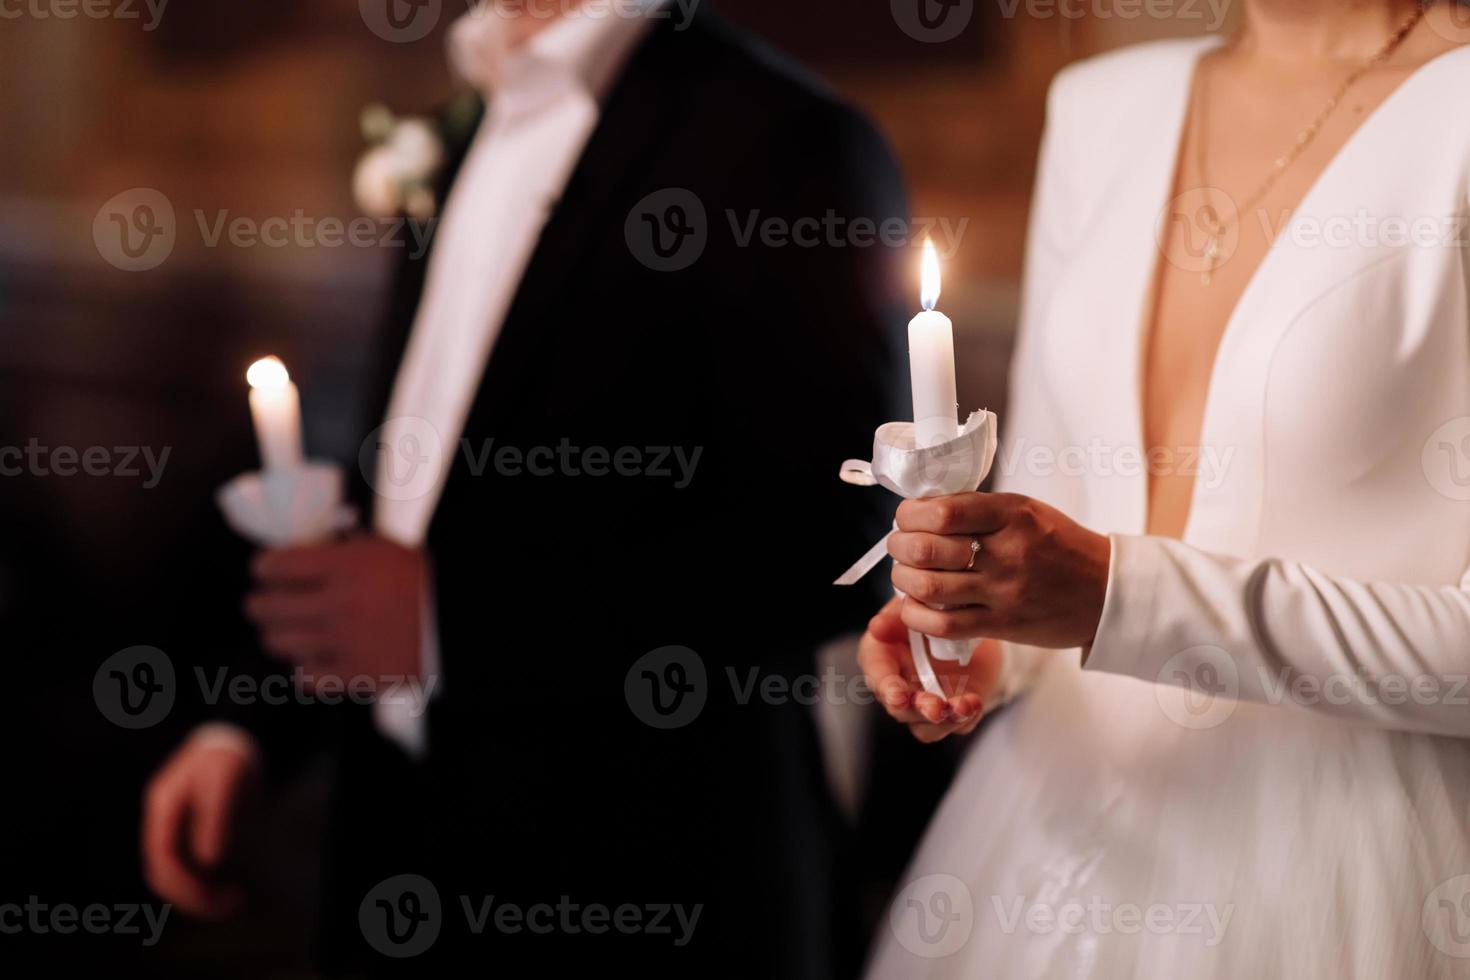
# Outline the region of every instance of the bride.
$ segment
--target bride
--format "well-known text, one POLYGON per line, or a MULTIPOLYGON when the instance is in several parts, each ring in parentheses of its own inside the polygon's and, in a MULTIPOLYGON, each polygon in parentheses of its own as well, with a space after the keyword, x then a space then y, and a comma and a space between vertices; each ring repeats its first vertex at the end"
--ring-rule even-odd
POLYGON ((1470 254, 1470 57, 1467 9, 1402 0, 1246 0, 1243 26, 1232 39, 1153 43, 1069 67, 1053 85, 1030 237, 1020 333, 997 492, 904 502, 890 546, 900 597, 875 616, 861 646, 863 671, 891 715, 925 742, 974 730, 984 709, 1015 697, 974 746, 915 858, 869 967, 873 977, 1440 978, 1470 975, 1470 254), (909 659, 906 626, 933 636, 981 639, 967 669, 947 663, 948 699, 922 692, 909 659))

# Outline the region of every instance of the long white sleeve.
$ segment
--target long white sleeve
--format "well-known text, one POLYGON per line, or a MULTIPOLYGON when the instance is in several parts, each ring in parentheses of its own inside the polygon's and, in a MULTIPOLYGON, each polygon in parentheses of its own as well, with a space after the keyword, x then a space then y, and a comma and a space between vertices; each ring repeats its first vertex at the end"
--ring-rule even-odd
POLYGON ((1335 578, 1300 563, 1276 559, 1252 561, 1216 556, 1164 537, 1112 536, 1112 566, 1100 628, 1084 668, 1188 687, 1241 700, 1300 707, 1374 727, 1470 738, 1470 592, 1463 588, 1370 583, 1335 578))
MULTIPOLYGON (((1068 76, 1065 72, 1054 80, 1049 91, 1046 126, 1041 145, 1036 190, 1029 220, 1019 322, 1009 374, 1009 400, 1002 418, 1004 432, 997 457, 996 490, 1035 497, 1066 511, 1075 510, 1083 490, 1078 477, 1057 471, 1043 475, 1026 471, 1026 452, 1034 446, 1059 451, 1065 442, 1046 377, 1043 355, 1035 338, 1061 271, 1076 244, 1075 197, 1067 168, 1077 157, 1072 153, 1068 137, 1066 88, 1068 76)), ((1057 652, 1003 643, 1004 665, 997 692, 989 707, 997 707, 1024 692, 1035 679, 1044 663, 1057 652)))

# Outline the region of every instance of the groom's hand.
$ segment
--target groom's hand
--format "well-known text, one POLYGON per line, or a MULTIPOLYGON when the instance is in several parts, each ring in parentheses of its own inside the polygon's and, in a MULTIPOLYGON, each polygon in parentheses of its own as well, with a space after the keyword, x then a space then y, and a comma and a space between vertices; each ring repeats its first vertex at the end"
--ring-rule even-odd
POLYGON ((238 912, 244 903, 244 893, 224 870, 240 832, 241 824, 259 778, 260 762, 249 738, 229 739, 196 737, 187 740, 150 780, 144 798, 141 841, 143 870, 149 885, 157 894, 187 914, 205 920, 223 920, 238 912))
POLYGON ((402 678, 419 679, 426 572, 424 553, 366 533, 325 545, 262 551, 251 564, 257 587, 245 600, 245 613, 259 628, 264 649, 271 655, 301 666, 310 686, 310 676, 326 674, 345 680, 364 676, 380 683, 402 678))

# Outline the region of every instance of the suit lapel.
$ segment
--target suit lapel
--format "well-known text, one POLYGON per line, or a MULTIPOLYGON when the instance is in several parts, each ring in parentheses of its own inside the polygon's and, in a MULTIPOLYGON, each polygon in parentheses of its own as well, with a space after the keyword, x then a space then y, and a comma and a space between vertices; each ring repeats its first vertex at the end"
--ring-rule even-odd
MULTIPOLYGON (((386 411, 394 382, 409 340, 424 287, 429 261, 438 227, 436 219, 428 224, 423 248, 417 257, 407 259, 400 267, 393 288, 388 319, 379 351, 380 360, 368 403, 375 414, 372 424, 377 425, 386 411)), ((463 163, 484 114, 484 105, 477 95, 467 94, 451 103, 439 119, 440 130, 444 134, 446 162, 435 182, 434 197, 442 206, 463 163)))
MULTIPOLYGON (((395 381, 409 340, 421 298, 438 223, 434 221, 427 226, 422 254, 407 258, 399 265, 390 293, 387 314, 370 361, 363 403, 367 412, 366 427, 369 431, 379 425, 385 417, 395 381)), ((439 117, 439 128, 445 142, 446 164, 435 181, 434 194, 436 202, 444 202, 466 156, 484 114, 484 104, 475 94, 465 94, 451 102, 439 117)), ((375 496, 359 466, 353 466, 352 497, 364 514, 371 518, 375 496)))
POLYGON ((620 227, 631 204, 623 188, 638 174, 638 163, 656 153, 683 109, 683 95, 670 91, 669 80, 680 78, 675 64, 691 31, 675 32, 666 21, 659 21, 636 50, 601 111, 600 119, 559 201, 554 206, 508 312, 465 428, 481 428, 515 404, 527 387, 543 379, 557 341, 580 326, 556 314, 556 308, 582 274, 580 267, 587 253, 609 227, 620 227))

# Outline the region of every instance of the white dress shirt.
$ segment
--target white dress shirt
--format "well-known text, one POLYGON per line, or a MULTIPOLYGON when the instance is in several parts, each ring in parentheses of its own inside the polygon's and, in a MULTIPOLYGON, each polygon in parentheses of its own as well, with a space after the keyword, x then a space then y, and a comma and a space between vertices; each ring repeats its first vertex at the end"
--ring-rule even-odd
POLYGON ((1100 629, 1084 667, 1077 651, 1006 650, 1012 667, 1031 666, 1029 690, 977 739, 919 849, 870 970, 873 977, 1239 978, 1243 977, 1444 978, 1470 976, 1470 588, 1470 248, 1470 118, 1456 93, 1470 92, 1470 48, 1426 63, 1364 121, 1301 202, 1238 302, 1220 343, 1203 419, 1202 447, 1227 464, 1215 480, 1199 475, 1183 540, 1147 536, 1138 353, 1157 256, 1156 223, 1168 204, 1193 69, 1207 42, 1170 40, 1072 66, 1053 85, 1028 253, 1023 316, 1000 460, 1000 488, 1039 497, 1112 539, 1112 564, 1100 629), (1109 451, 1108 466, 1049 467, 1033 448, 1109 451))
MULTIPOLYGON (((507 313, 552 208, 561 195, 599 119, 599 103, 646 30, 658 2, 572 10, 518 48, 508 47, 508 18, 486 3, 460 18, 449 32, 450 59, 456 71, 485 95, 488 109, 445 203, 436 233, 423 293, 382 431, 374 526, 378 534, 409 547, 422 546, 459 446, 466 418, 507 313)), ((424 712, 427 706, 407 697, 373 705, 378 728, 417 755, 425 749, 424 712)), ((438 647, 431 625, 426 637, 423 666, 425 678, 438 675, 438 647)))

